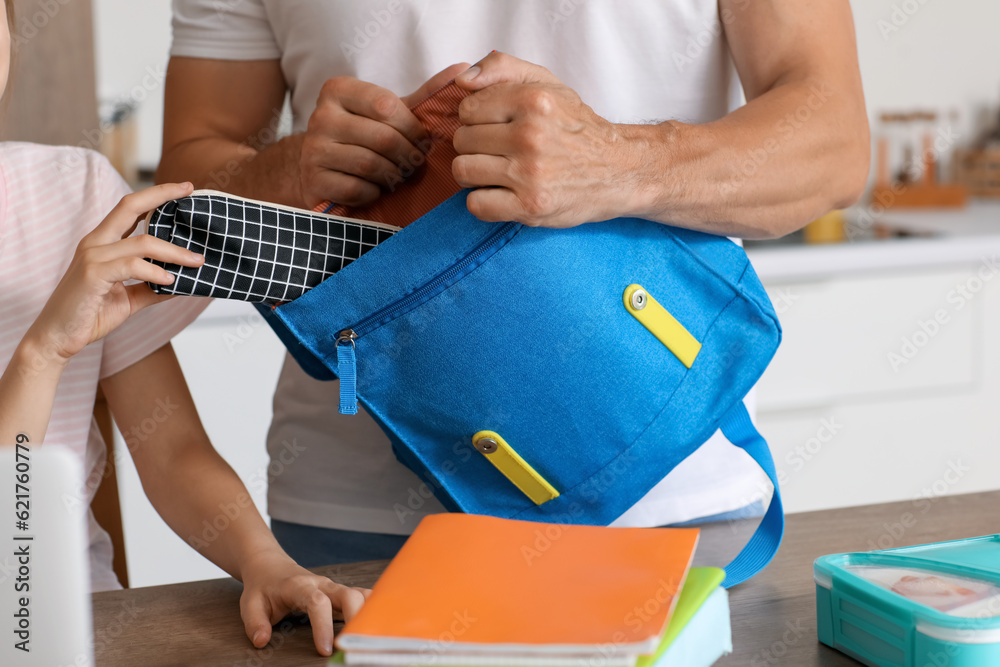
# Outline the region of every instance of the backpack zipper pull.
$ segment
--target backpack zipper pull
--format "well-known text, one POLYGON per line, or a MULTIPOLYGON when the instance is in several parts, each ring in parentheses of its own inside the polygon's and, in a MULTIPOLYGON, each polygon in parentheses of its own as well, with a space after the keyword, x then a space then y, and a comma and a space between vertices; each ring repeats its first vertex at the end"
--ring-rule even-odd
POLYGON ((355 341, 358 335, 351 329, 346 329, 338 332, 336 345, 337 359, 337 370, 340 381, 340 401, 339 410, 340 414, 351 415, 358 413, 356 387, 357 382, 356 367, 356 356, 355 341))

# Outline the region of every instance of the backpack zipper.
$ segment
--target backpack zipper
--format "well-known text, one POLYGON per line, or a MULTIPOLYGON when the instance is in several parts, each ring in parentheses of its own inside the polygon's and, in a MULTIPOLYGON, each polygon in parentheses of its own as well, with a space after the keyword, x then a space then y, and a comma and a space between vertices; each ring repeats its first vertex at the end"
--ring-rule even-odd
POLYGON ((338 374, 341 383, 339 413, 344 414, 357 414, 356 383, 356 355, 355 342, 357 335, 351 328, 339 332, 337 340, 336 350, 338 374))
POLYGON ((437 293, 463 278, 469 268, 482 262, 498 250, 517 233, 520 227, 519 223, 507 222, 491 234, 461 260, 442 273, 436 276, 412 293, 378 311, 354 325, 338 332, 336 336, 337 372, 340 379, 340 401, 339 410, 341 414, 357 414, 357 339, 404 314, 437 293))

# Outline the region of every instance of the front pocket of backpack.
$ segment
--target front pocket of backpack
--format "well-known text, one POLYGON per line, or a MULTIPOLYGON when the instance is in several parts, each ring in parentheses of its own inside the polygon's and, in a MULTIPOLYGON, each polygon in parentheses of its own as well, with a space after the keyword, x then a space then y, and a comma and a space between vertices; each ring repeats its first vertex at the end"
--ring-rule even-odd
MULTIPOLYGON (((358 339, 370 369, 362 379, 359 360, 359 393, 381 411, 380 415, 464 510, 510 517, 537 504, 540 497, 525 492, 473 444, 473 437, 484 430, 498 433, 538 477, 560 494, 575 488, 603 469, 631 445, 655 419, 690 370, 684 360, 626 307, 627 289, 640 284, 696 343, 733 294, 731 288, 703 284, 706 270, 654 223, 613 221, 569 230, 526 229, 479 267, 428 300, 358 339)), ((697 368, 697 354, 687 360, 697 368)))

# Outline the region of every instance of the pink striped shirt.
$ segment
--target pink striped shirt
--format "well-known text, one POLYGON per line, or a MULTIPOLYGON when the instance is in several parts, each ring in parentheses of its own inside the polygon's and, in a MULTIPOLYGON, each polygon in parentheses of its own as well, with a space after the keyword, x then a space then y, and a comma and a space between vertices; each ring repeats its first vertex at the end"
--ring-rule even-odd
MULTIPOLYGON (((95 228, 130 189, 107 161, 97 153, 74 147, 54 147, 23 143, 1 143, 0 148, 0 295, 0 371, 6 368, 20 340, 36 318, 66 270, 82 237, 95 228)), ((69 362, 58 386, 51 421, 43 444, 68 448, 83 461, 87 477, 82 488, 65 490, 68 501, 90 502, 105 472, 106 448, 92 415, 98 382, 136 363, 168 342, 208 305, 209 299, 177 298, 141 311, 103 339, 89 345, 69 362)), ((111 568, 111 543, 90 515, 91 578, 95 590, 120 587, 111 568)))

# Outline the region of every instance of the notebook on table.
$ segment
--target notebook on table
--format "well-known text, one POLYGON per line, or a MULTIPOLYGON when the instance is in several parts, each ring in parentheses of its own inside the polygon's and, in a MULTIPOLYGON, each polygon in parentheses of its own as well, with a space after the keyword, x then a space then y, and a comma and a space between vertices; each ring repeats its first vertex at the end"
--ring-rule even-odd
POLYGON ((720 568, 691 568, 676 607, 657 651, 651 655, 640 657, 634 667, 708 667, 724 656, 732 652, 731 625, 727 590, 721 586, 726 573, 720 568))
POLYGON ((465 514, 441 514, 425 518, 383 574, 361 612, 349 622, 336 641, 348 664, 504 665, 586 666, 599 659, 601 665, 631 667, 639 656, 657 651, 689 568, 698 537, 698 529, 650 529, 548 524, 465 514))

